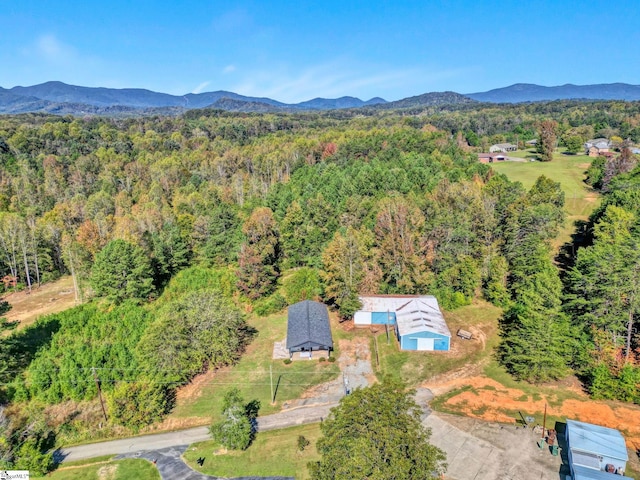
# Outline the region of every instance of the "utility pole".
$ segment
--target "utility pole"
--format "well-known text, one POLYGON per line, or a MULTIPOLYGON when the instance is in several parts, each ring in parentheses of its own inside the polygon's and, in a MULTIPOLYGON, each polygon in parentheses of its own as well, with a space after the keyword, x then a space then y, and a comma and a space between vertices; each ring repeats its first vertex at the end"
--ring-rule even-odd
POLYGON ((106 412, 102 395, 101 390, 99 379, 97 375, 95 367, 92 367, 92 371, 96 384, 99 397, 105 421, 106 422, 108 421, 106 412))

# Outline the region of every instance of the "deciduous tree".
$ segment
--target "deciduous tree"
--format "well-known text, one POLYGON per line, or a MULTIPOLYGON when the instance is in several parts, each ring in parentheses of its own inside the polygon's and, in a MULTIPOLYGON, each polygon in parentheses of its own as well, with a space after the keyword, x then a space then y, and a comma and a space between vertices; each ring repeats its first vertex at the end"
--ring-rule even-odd
POLYGON ((332 410, 330 416, 321 425, 322 436, 316 445, 321 457, 320 461, 309 463, 311 478, 315 480, 386 479, 427 480, 440 478, 446 469, 445 454, 439 449, 429 443, 430 430, 422 426, 420 419, 420 409, 413 399, 411 391, 407 392, 401 383, 389 379, 364 389, 358 389, 341 400, 339 405, 332 410))
POLYGON ((538 123, 538 130, 539 140, 536 145, 542 161, 551 161, 553 158, 553 152, 555 151, 557 140, 557 133, 558 123, 553 120, 544 120, 538 123))

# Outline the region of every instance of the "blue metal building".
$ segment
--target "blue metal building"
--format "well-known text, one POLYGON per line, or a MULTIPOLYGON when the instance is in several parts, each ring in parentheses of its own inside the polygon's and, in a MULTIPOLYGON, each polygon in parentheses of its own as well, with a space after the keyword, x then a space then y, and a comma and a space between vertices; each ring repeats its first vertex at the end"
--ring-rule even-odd
POLYGON ((451 335, 435 297, 428 295, 412 295, 396 296, 379 295, 359 297, 363 307, 354 316, 354 324, 359 325, 382 325, 386 324, 394 327, 402 350, 409 350, 434 351, 432 350, 446 351, 450 349, 451 335))
POLYGON ((612 480, 629 477, 622 476, 628 460, 628 454, 624 439, 619 431, 601 426, 567 419, 566 436, 569 462, 573 480, 612 480))

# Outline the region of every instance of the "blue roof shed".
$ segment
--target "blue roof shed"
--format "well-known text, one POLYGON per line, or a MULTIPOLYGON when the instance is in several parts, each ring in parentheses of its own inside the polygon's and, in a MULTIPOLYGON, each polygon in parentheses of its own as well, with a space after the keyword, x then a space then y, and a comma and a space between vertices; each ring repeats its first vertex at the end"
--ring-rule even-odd
MULTIPOLYGON (((601 473, 607 475, 607 469, 622 472, 626 469, 626 463, 628 459, 626 444, 620 432, 614 429, 592 424, 567 419, 566 436, 568 448, 569 463, 576 480, 581 474, 583 479, 599 479, 608 477, 596 476, 601 473)), ((620 474, 615 476, 620 479, 620 474)))

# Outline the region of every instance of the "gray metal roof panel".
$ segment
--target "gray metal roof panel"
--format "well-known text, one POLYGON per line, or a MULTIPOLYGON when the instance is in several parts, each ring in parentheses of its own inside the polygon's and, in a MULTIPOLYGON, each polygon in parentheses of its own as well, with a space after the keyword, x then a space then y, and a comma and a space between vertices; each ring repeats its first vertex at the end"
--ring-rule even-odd
POLYGON ((571 420, 567 420, 567 429, 570 448, 577 450, 611 457, 626 461, 628 460, 628 455, 624 439, 619 431, 614 429, 597 425, 571 420))

